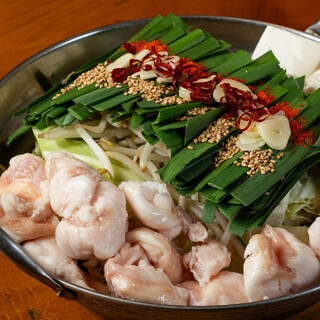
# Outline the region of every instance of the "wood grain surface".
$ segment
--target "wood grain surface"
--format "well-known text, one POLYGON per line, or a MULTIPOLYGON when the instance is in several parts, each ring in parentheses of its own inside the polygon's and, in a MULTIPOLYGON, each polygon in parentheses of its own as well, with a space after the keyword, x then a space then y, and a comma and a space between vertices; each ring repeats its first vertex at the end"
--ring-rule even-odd
MULTIPOLYGON (((304 30, 320 18, 320 0, 236 0, 232 1, 224 0, 175 0, 106 0, 57 0, 0 0, 0 78, 26 59, 41 50, 57 42, 86 31, 103 26, 124 21, 154 16, 158 14, 166 15, 171 12, 180 15, 207 15, 228 16, 259 20, 286 26, 300 30, 304 30)), ((4 255, 0 254, 0 320, 32 319, 47 320, 98 320, 102 318, 89 311, 75 302, 70 302, 55 296, 53 291, 24 273, 12 264, 4 255)), ((297 320, 320 319, 320 302, 292 319, 297 320)))

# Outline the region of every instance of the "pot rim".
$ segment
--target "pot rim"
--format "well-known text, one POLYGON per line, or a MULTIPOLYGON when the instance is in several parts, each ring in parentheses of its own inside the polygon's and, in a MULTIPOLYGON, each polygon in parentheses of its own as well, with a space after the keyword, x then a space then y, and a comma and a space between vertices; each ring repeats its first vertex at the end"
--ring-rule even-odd
POLYGON ((146 308, 150 308, 150 307, 158 309, 189 311, 219 311, 238 310, 251 308, 264 307, 271 306, 277 304, 282 304, 302 299, 311 295, 319 295, 320 300, 320 285, 315 286, 311 288, 292 294, 276 298, 244 303, 223 305, 215 306, 188 306, 166 305, 151 303, 129 300, 117 297, 96 292, 65 281, 57 276, 51 275, 51 277, 60 283, 65 287, 75 292, 75 293, 79 292, 89 295, 93 298, 98 298, 102 300, 119 303, 124 305, 141 307, 146 308))

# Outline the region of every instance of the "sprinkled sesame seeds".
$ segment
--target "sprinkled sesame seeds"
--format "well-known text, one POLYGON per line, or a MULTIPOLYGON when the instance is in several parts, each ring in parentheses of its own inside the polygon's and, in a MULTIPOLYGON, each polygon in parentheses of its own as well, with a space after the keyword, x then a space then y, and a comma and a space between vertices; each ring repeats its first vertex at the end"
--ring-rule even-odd
POLYGON ((237 136, 231 137, 224 143, 223 141, 222 145, 224 146, 224 149, 219 151, 217 156, 214 158, 214 162, 213 166, 216 167, 217 167, 225 161, 232 158, 235 154, 239 152, 241 150, 237 147, 236 142, 238 139, 238 134, 237 136))
MULTIPOLYGON (((260 149, 245 152, 239 159, 238 161, 234 161, 233 164, 237 166, 248 167, 247 175, 251 177, 255 174, 260 171, 263 176, 269 172, 273 173, 275 170, 274 164, 278 162, 272 158, 272 153, 273 153, 271 149, 262 150, 260 149)), ((285 154, 281 152, 276 158, 279 160, 285 154)))
POLYGON ((113 82, 111 72, 108 72, 106 69, 108 62, 100 63, 95 67, 83 73, 76 78, 73 83, 66 87, 61 89, 61 93, 56 94, 53 98, 54 99, 63 94, 77 87, 79 90, 94 83, 96 87, 100 88, 107 87, 109 88, 120 85, 119 83, 113 82))
POLYGON ((190 115, 195 116, 204 114, 209 111, 216 109, 215 107, 201 106, 200 107, 191 109, 187 111, 187 114, 190 115))
POLYGON ((200 107, 191 109, 187 111, 185 115, 180 117, 177 117, 176 120, 179 121, 184 121, 189 119, 195 116, 204 114, 209 111, 216 109, 215 107, 201 106, 200 107))
POLYGON ((219 118, 219 119, 210 124, 200 135, 197 139, 194 139, 194 143, 203 142, 215 143, 220 141, 223 137, 227 136, 230 132, 230 128, 234 127, 236 126, 236 122, 234 118, 224 119, 226 118, 219 118))
MULTIPOLYGON (((163 105, 172 104, 180 104, 192 101, 189 99, 184 99, 178 96, 177 94, 169 96, 161 97, 162 96, 167 95, 173 92, 174 90, 173 86, 160 85, 156 85, 154 81, 146 81, 139 78, 140 77, 133 78, 130 76, 122 83, 127 85, 130 87, 124 93, 124 95, 132 95, 141 94, 141 97, 147 99, 148 101, 155 100, 163 105)), ((96 87, 101 88, 105 87, 110 88, 115 86, 119 88, 121 84, 113 81, 112 77, 112 73, 107 71, 106 69, 108 62, 103 63, 105 64, 100 63, 94 68, 87 71, 83 73, 75 79, 75 81, 65 88, 61 88, 61 93, 56 94, 53 98, 53 100, 72 89, 76 88, 81 89, 85 87, 94 83, 96 87)))
POLYGON ((132 95, 141 94, 141 97, 149 101, 155 100, 157 103, 166 104, 176 103, 176 99, 174 96, 170 96, 163 98, 160 97, 163 95, 171 94, 174 90, 173 86, 158 85, 153 81, 148 81, 141 79, 137 77, 132 78, 130 75, 127 79, 127 83, 129 88, 125 93, 125 95, 129 94, 132 95))

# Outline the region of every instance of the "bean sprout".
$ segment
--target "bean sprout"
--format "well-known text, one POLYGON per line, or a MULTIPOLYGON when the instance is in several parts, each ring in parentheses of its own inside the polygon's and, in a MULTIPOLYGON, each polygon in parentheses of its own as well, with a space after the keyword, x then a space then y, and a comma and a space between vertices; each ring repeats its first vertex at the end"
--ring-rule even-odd
POLYGON ((106 128, 107 126, 107 122, 106 117, 104 113, 101 113, 101 118, 99 124, 96 126, 89 125, 85 124, 80 124, 76 127, 79 128, 83 128, 92 132, 98 133, 102 133, 106 128))
POLYGON ((147 163, 150 155, 154 147, 152 146, 148 143, 146 143, 143 147, 140 156, 140 167, 142 172, 145 172, 147 167, 147 163))
MULTIPOLYGON (((106 154, 95 141, 86 131, 85 129, 75 127, 75 129, 81 138, 87 143, 90 148, 101 162, 103 164, 103 168, 106 169, 109 175, 110 179, 114 179, 114 171, 112 166, 110 160, 106 154)), ((75 126, 77 125, 76 123, 75 126)))
POLYGON ((147 173, 143 172, 141 172, 140 168, 137 164, 132 161, 132 159, 118 152, 116 152, 106 151, 107 156, 117 161, 126 166, 136 174, 140 177, 145 180, 153 180, 152 176, 147 173))

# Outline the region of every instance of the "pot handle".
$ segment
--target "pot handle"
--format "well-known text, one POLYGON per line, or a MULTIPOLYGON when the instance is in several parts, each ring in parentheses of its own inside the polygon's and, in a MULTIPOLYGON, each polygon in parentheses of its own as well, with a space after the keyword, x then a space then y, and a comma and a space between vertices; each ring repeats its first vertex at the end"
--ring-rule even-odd
POLYGON ((306 29, 305 32, 311 34, 315 36, 320 37, 320 20, 318 20, 318 21, 306 29))
POLYGON ((66 288, 60 283, 54 279, 34 260, 21 245, 18 244, 10 238, 4 230, 0 228, 0 250, 8 257, 21 269, 33 277, 39 280, 43 283, 55 290, 58 297, 63 297, 68 300, 75 300, 77 297, 76 293, 71 290, 66 288))

